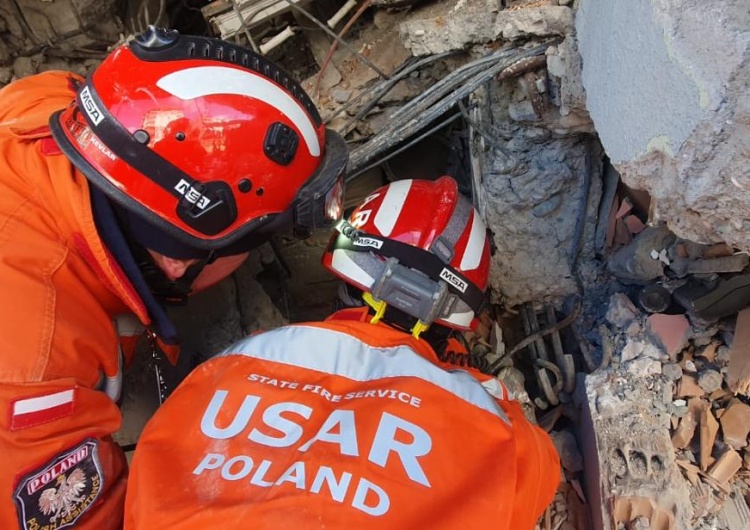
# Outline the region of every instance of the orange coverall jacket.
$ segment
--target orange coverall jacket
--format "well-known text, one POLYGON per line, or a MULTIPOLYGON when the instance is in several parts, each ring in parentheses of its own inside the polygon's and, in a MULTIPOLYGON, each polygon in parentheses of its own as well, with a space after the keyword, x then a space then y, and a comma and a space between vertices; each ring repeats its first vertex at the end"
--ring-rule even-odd
POLYGON ((70 104, 74 96, 72 73, 48 72, 19 80, 0 90, 0 408, 0 528, 53 529, 74 524, 76 528, 101 530, 121 526, 127 466, 122 452, 109 436, 120 428, 121 414, 113 400, 100 390, 102 381, 118 376, 121 362, 113 316, 132 312, 144 323, 149 322, 144 305, 101 241, 92 216, 87 181, 58 150, 46 124, 51 113, 70 104))
POLYGON ((292 325, 244 339, 194 370, 150 420, 140 437, 131 466, 126 499, 125 530, 164 528, 194 530, 211 528, 306 529, 469 529, 530 530, 554 495, 560 479, 559 459, 547 434, 527 421, 517 401, 492 397, 481 383, 463 370, 444 370, 428 343, 386 326, 354 321, 330 320, 323 323, 292 325))

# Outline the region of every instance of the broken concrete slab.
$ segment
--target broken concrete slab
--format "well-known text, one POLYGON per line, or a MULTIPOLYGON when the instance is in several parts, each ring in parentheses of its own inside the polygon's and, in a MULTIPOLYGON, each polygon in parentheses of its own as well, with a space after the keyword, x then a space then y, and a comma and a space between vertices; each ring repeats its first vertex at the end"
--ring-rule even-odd
POLYGON ((415 56, 429 55, 464 49, 476 43, 487 43, 497 38, 494 22, 498 9, 497 2, 490 0, 461 0, 463 1, 442 2, 427 9, 416 10, 409 19, 400 25, 399 34, 404 45, 415 56), (460 5, 460 9, 455 8, 460 5))
MULTIPOLYGON (((509 134, 513 135, 507 146, 511 153, 521 164, 518 171, 510 172, 501 164, 505 159, 489 150, 483 158, 483 186, 487 199, 486 213, 487 225, 493 230, 497 251, 492 260, 497 264, 491 277, 492 292, 510 306, 530 301, 559 298, 578 291, 571 268, 573 251, 578 226, 594 226, 597 217, 598 201, 601 185, 596 168, 587 169, 586 159, 596 157, 595 145, 578 137, 564 135, 540 144, 526 138, 521 134, 528 126, 514 124, 509 127, 509 134), (556 196, 561 198, 559 206, 547 216, 537 217, 533 209, 556 196), (583 177, 587 171, 593 171, 591 187, 587 192, 583 177)), ((485 126, 490 128, 508 120, 505 110, 510 103, 511 93, 499 89, 492 92, 496 99, 488 109, 494 116, 485 126)), ((593 230, 584 229, 580 263, 593 253, 593 230)))
POLYGON ((415 10, 408 20, 401 24, 399 33, 404 45, 416 56, 436 54, 457 50, 462 50, 479 43, 485 43, 502 39, 513 41, 521 38, 549 36, 553 35, 564 36, 573 28, 573 12, 569 7, 551 5, 499 11, 497 0, 457 0, 459 1, 442 2, 435 5, 415 10))
POLYGON ((641 313, 627 295, 623 293, 615 293, 610 298, 609 303, 605 317, 608 322, 617 328, 624 329, 633 321, 640 317, 641 313))
POLYGON ((495 20, 495 34, 507 40, 512 40, 534 36, 539 37, 553 35, 565 36, 573 26, 573 12, 570 8, 562 6, 542 5, 543 6, 523 8, 516 10, 504 10, 499 12, 495 20))
POLYGON ((592 509, 593 528, 614 530, 613 522, 618 498, 650 499, 655 509, 669 515, 677 528, 688 528, 693 513, 689 498, 688 484, 678 469, 669 433, 670 417, 654 408, 650 398, 653 394, 648 378, 638 378, 630 376, 620 370, 611 369, 589 375, 586 379, 587 400, 582 417, 582 442, 585 466, 586 494, 592 509), (624 394, 617 389, 629 388, 624 394))
POLYGON ((652 258, 652 251, 659 253, 668 249, 675 239, 675 235, 667 228, 663 226, 649 227, 636 236, 632 243, 620 249, 612 255, 608 263, 608 268, 621 282, 644 285, 662 276, 665 264, 661 260, 652 258))
POLYGON ((701 242, 726 242, 743 250, 750 250, 750 203, 746 200, 750 185, 750 170, 746 154, 750 146, 750 72, 747 67, 750 57, 747 0, 706 0, 689 4, 650 0, 580 0, 576 16, 576 26, 583 63, 583 77, 588 106, 606 150, 627 184, 650 192, 654 200, 654 219, 664 220, 682 237, 701 242))

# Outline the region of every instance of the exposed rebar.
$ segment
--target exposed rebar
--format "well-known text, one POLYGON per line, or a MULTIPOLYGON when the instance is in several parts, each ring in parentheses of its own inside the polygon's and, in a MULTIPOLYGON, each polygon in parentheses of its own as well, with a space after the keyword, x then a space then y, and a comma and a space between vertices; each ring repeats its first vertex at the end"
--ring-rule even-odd
POLYGON ((404 66, 392 75, 389 79, 381 80, 379 84, 366 91, 361 91, 359 95, 337 109, 330 117, 326 119, 326 124, 328 122, 364 98, 369 96, 370 98, 364 106, 345 124, 340 132, 344 134, 348 133, 351 126, 366 115, 380 100, 386 94, 402 80, 415 71, 423 66, 457 53, 456 51, 450 51, 435 55, 410 63, 406 62, 404 66))
MULTIPOLYGON (((515 345, 505 356, 510 356, 527 347, 539 338, 543 337, 568 326, 578 318, 582 311, 582 306, 580 300, 571 314, 566 317, 558 323, 525 338, 515 345)), ((491 373, 495 376, 501 367, 500 361, 495 362, 491 368, 491 373)))
POLYGON ((374 137, 364 145, 352 151, 350 159, 350 174, 357 173, 359 169, 379 154, 402 142, 431 123, 491 78, 520 60, 544 53, 552 41, 548 41, 543 44, 524 50, 515 49, 498 51, 471 63, 451 73, 428 90, 413 99, 390 117, 389 123, 374 137))

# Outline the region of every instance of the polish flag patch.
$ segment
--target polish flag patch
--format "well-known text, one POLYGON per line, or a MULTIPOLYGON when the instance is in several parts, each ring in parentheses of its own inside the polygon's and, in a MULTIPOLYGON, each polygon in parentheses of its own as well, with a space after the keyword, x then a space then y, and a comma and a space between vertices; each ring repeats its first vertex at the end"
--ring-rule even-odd
POLYGON ((68 416, 72 415, 74 408, 75 388, 29 397, 25 397, 11 402, 11 413, 10 430, 15 431, 43 424, 68 416))

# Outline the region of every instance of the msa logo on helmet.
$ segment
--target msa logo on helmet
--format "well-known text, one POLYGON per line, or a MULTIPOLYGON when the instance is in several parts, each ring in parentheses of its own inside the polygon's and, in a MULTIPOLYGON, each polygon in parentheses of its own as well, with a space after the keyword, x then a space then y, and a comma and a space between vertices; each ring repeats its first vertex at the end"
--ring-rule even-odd
POLYGON ((179 193, 184 196, 187 201, 195 205, 202 210, 208 207, 211 201, 199 191, 182 178, 174 189, 179 193))
POLYGON ((366 247, 370 247, 378 249, 382 247, 383 242, 379 240, 367 237, 358 237, 352 241, 355 246, 366 247))
POLYGON ((104 118, 104 115, 94 101, 88 86, 85 86, 80 93, 80 99, 84 110, 96 127, 104 118))
POLYGON ((462 292, 465 292, 469 284, 446 268, 444 268, 439 275, 440 278, 446 281, 462 292))

